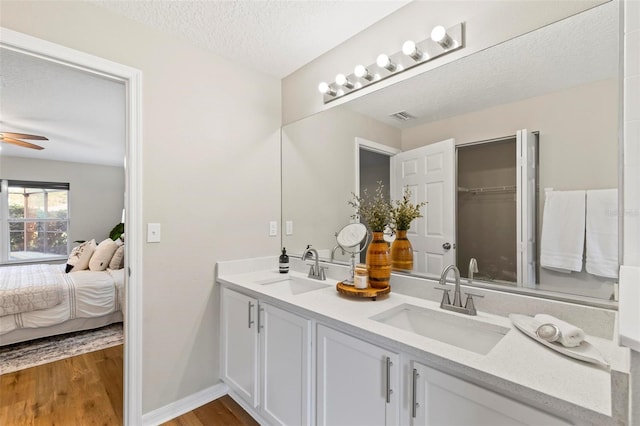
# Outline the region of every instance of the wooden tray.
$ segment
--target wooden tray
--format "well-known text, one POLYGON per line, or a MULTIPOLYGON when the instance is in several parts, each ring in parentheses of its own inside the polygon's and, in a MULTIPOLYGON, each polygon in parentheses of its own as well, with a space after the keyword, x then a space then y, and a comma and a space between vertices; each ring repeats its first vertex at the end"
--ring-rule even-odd
POLYGON ((366 298, 370 298, 375 301, 378 295, 384 295, 390 293, 390 286, 380 289, 373 288, 369 287, 362 289, 356 288, 352 285, 347 285, 342 282, 338 282, 336 286, 337 291, 342 294, 352 297, 366 298))

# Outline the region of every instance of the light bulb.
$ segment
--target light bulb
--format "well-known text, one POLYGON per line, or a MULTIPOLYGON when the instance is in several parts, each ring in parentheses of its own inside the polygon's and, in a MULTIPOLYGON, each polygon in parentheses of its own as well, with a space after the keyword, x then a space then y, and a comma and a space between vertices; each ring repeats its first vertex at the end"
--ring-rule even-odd
POLYGON ((418 61, 423 58, 423 53, 418 49, 415 43, 411 40, 408 40, 403 44, 402 49, 403 53, 416 61, 418 61))
POLYGON ((437 43, 445 49, 450 48, 454 42, 452 38, 447 34, 446 29, 442 26, 435 26, 431 33, 431 39, 437 43))
POLYGON ((343 86, 351 90, 354 86, 352 82, 343 74, 337 74, 335 80, 336 84, 343 86))
POLYGON ((359 78, 363 78, 369 81, 373 81, 374 77, 365 66, 361 65, 357 65, 354 69, 354 75, 359 78))
POLYGON ((396 67, 396 66, 390 59, 388 55, 384 54, 380 54, 377 58, 376 62, 379 67, 384 68, 391 72, 395 71, 396 67))
POLYGON ((318 89, 320 93, 329 95, 334 96, 336 95, 336 91, 331 88, 326 82, 322 82, 318 85, 318 89))

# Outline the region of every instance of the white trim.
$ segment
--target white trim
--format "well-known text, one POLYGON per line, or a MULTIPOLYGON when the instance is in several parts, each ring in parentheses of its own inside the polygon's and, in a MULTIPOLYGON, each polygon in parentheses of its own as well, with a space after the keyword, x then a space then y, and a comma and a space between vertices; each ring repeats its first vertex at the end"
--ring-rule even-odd
POLYGON ((215 385, 197 392, 181 399, 147 413, 142 416, 142 426, 155 426, 167 422, 219 398, 227 394, 229 389, 226 384, 221 382, 215 385))
POLYGON ((270 423, 265 420, 256 410, 256 409, 249 404, 241 397, 237 394, 229 387, 228 395, 239 405, 257 422, 261 425, 269 425, 270 423))
POLYGON ((124 425, 140 425, 142 418, 142 247, 142 122, 142 74, 140 70, 11 30, 0 27, 0 46, 112 79, 124 82, 126 87, 127 129, 125 180, 126 236, 128 249, 126 253, 125 266, 130 271, 126 289, 125 319, 124 390, 124 425))
MULTIPOLYGON (((355 151, 354 158, 355 182, 353 192, 355 194, 360 195, 360 180, 359 176, 360 164, 360 157, 359 153, 361 148, 369 151, 374 152, 391 157, 403 151, 399 149, 359 137, 355 137, 355 142, 354 147, 355 151)), ((390 178, 393 179, 393 170, 390 171, 390 178)), ((392 165, 390 164, 391 169, 392 169, 392 165)))

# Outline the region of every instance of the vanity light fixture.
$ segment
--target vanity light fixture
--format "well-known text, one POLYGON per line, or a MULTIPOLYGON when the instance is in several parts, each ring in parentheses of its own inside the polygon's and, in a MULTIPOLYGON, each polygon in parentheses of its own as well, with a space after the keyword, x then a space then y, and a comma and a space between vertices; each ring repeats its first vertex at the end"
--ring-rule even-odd
POLYGON ((447 49, 453 47, 454 41, 443 26, 436 26, 431 33, 431 39, 435 42, 439 44, 442 48, 447 49))
POLYGON ((334 96, 334 98, 337 94, 337 91, 331 87, 325 82, 321 82, 318 86, 318 88, 319 92, 325 95, 334 96))
POLYGON ((390 72, 394 72, 397 68, 397 65, 393 62, 391 60, 389 56, 385 54, 380 54, 377 58, 376 63, 378 67, 386 69, 390 72))
POLYGON ((460 23, 448 28, 437 26, 433 29, 428 37, 421 41, 408 40, 401 46, 401 50, 392 54, 380 54, 375 63, 368 65, 360 64, 355 67, 352 74, 338 74, 333 82, 329 83, 321 82, 318 88, 323 95, 323 102, 327 103, 378 82, 401 73, 413 67, 428 62, 464 47, 464 23, 460 23))
POLYGON ((348 89, 352 89, 354 88, 354 84, 343 74, 337 74, 335 80, 336 84, 343 86, 348 89))
POLYGON ((356 77, 364 79, 370 82, 374 79, 374 77, 364 65, 357 65, 354 69, 354 74, 356 77))
POLYGON ((402 52, 416 61, 420 61, 423 57, 423 52, 420 51, 417 47, 415 42, 411 40, 406 40, 402 47, 402 52))

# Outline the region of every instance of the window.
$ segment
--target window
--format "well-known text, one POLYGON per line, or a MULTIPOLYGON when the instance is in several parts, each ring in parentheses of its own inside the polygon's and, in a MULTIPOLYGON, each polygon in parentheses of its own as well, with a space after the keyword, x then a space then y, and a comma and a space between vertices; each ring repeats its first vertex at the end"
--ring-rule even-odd
POLYGON ((69 247, 68 235, 69 223, 69 183, 35 182, 11 180, 1 180, 2 236, 1 263, 37 261, 67 258, 69 247))

